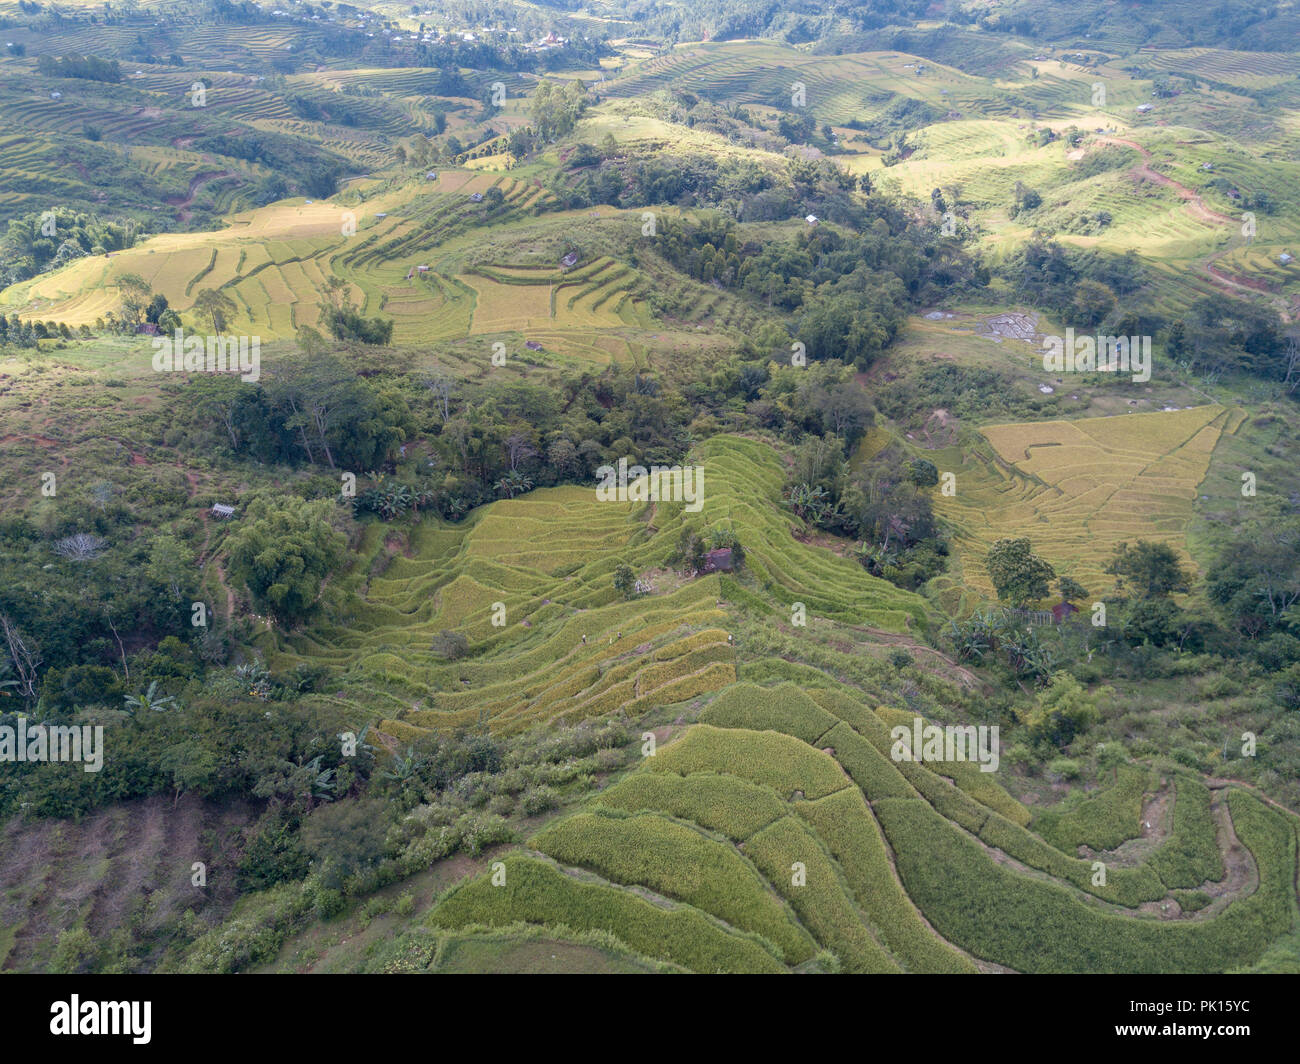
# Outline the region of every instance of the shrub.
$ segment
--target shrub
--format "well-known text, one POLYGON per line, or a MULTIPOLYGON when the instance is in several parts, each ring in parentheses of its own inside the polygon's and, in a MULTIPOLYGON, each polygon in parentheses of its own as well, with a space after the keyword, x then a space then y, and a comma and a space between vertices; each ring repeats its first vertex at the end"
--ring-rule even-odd
POLYGON ((1068 758, 1057 758, 1050 762, 1049 769, 1052 773, 1066 780, 1073 780, 1078 778, 1080 774, 1080 769, 1077 762, 1068 758))

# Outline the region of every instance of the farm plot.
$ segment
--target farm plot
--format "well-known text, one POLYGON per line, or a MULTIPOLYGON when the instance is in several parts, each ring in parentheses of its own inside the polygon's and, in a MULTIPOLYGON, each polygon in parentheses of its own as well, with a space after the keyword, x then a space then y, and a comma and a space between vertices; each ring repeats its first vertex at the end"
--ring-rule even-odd
MULTIPOLYGON (((1178 897, 1172 891, 1223 875, 1208 789, 1180 775, 1174 835, 1137 867, 1114 867, 1108 887, 1095 886, 1090 862, 1067 857, 1021 826, 1028 812, 987 780, 980 788, 956 787, 925 765, 879 759, 870 792, 863 792, 850 739, 889 750, 888 726, 907 714, 864 705, 844 689, 827 690, 820 710, 793 688, 737 684, 723 690, 711 705, 713 724, 696 724, 578 812, 540 831, 526 845, 537 857, 506 858, 506 890, 490 887, 488 877, 465 882, 437 905, 429 920, 439 928, 528 923, 602 930, 631 949, 696 970, 808 970, 810 948, 830 952, 846 972, 974 972, 977 959, 1020 971, 1212 971, 1252 962, 1273 938, 1288 929, 1296 844, 1294 818, 1238 790, 1228 790, 1221 810, 1252 859, 1259 879, 1235 884, 1211 913, 1159 920, 1137 911, 1140 903, 1178 897), (668 931, 671 921, 698 926, 707 953, 693 954, 668 931), (636 897, 657 907, 664 937, 650 941, 636 897), (802 740, 836 717, 842 722, 816 739, 802 740), (1013 822, 995 807, 1022 814, 1013 822)), ((1146 789, 1147 770, 1125 765, 1124 815, 1085 816, 1072 826, 1090 838, 1120 841, 1146 789)))
MULTIPOLYGON (((289 669, 306 658, 326 662, 337 680, 336 696, 391 734, 409 735, 412 729, 441 728, 483 720, 496 729, 513 731, 542 720, 591 718, 618 711, 637 712, 710 694, 735 681, 734 651, 727 641, 720 577, 706 576, 627 602, 613 590, 612 573, 623 559, 640 572, 665 569, 687 519, 735 529, 746 550, 753 586, 776 601, 806 601, 809 611, 896 630, 926 623, 924 601, 867 574, 858 564, 792 538, 789 515, 780 508, 782 461, 770 447, 748 440, 718 436, 700 448, 696 459, 705 469, 706 492, 700 517, 685 512, 681 503, 650 504, 599 502, 591 488, 567 487, 544 489, 485 507, 460 526, 425 521, 410 534, 410 555, 397 559, 353 595, 336 626, 320 625, 311 637, 269 632, 260 638, 269 664, 289 669), (469 655, 451 662, 432 649, 442 631, 455 631, 469 641, 469 655), (505 608, 506 625, 492 624, 495 603, 505 608)), ((378 554, 385 537, 376 523, 361 554, 378 554)))
POLYGON ((1208 468, 1210 456, 1224 428, 1236 423, 1230 411, 1216 405, 1181 410, 1122 415, 1082 420, 984 426, 983 445, 934 452, 941 468, 956 471, 957 494, 937 499, 937 510, 955 529, 964 584, 989 598, 994 593, 984 561, 995 540, 1028 535, 1035 550, 1063 575, 1069 575, 1095 595, 1110 589, 1114 579, 1103 571, 1117 544, 1141 538, 1169 543, 1193 567, 1184 544, 1185 529, 1193 513, 1197 489, 1208 468))

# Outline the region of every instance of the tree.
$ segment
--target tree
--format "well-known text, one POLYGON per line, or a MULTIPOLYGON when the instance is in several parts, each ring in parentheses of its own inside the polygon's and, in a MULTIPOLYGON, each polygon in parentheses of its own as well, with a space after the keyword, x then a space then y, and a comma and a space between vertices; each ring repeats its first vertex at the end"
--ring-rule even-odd
POLYGON ((1030 540, 1026 538, 997 540, 990 552, 987 563, 989 574, 999 599, 1017 608, 1046 597, 1050 589, 1050 583, 1055 577, 1055 572, 1049 564, 1033 552, 1030 540))
POLYGON ((580 80, 574 79, 563 85, 558 85, 544 78, 535 89, 530 105, 530 115, 533 127, 542 141, 553 141, 572 131, 586 107, 586 91, 580 80))
POLYGON ((154 585, 163 589, 165 595, 175 602, 188 600, 195 582, 195 568, 193 552, 174 536, 162 534, 151 543, 149 560, 144 573, 154 585))
POLYGON ((218 289, 206 288, 199 291, 195 297, 192 309, 196 314, 205 315, 210 322, 213 332, 219 335, 224 332, 229 318, 238 310, 235 302, 224 292, 218 289))
POLYGON ((517 469, 512 469, 495 483, 495 489, 499 494, 512 499, 519 494, 523 494, 531 490, 533 486, 533 481, 528 475, 517 469))
POLYGON ((219 765, 217 757, 196 739, 191 738, 163 750, 159 765, 162 770, 171 774, 174 792, 173 809, 177 805, 182 794, 191 791, 203 791, 218 777, 219 765))
POLYGON ((1052 676, 1049 686, 1040 697, 1038 704, 1027 714, 1025 721, 1032 741, 1052 744, 1059 749, 1065 746, 1099 719, 1098 703, 1102 698, 1115 696, 1112 689, 1104 687, 1091 694, 1084 689, 1077 679, 1068 673, 1061 672, 1052 676))
POLYGON ((794 467, 791 473, 791 484, 806 485, 810 488, 822 488, 829 496, 838 493, 844 477, 845 469, 843 440, 829 433, 821 437, 809 436, 800 443, 794 454, 794 467))
POLYGON ((932 487, 938 484, 939 478, 937 467, 927 459, 920 458, 910 461, 907 466, 907 479, 918 488, 932 487))
POLYGON ((25 702, 35 702, 42 661, 40 654, 33 641, 22 633, 7 613, 0 611, 0 638, 7 653, 7 665, 16 675, 15 689, 25 702))
POLYGON ((176 707, 175 696, 159 694, 157 681, 153 681, 145 692, 134 695, 128 695, 124 697, 124 708, 129 714, 133 714, 137 710, 146 710, 156 712, 163 712, 176 707))
POLYGON ((117 284, 121 306, 121 315, 124 323, 132 329, 138 326, 151 298, 151 288, 138 274, 126 273, 117 278, 117 284))
POLYGON ((255 403, 255 399, 247 384, 234 375, 218 373, 192 376, 186 387, 186 396, 191 410, 204 414, 219 422, 230 440, 232 450, 239 452, 242 442, 238 416, 241 406, 255 403))
POLYGON ((230 576, 247 586, 256 608, 283 624, 291 624, 308 616, 315 608, 324 579, 341 563, 345 554, 345 539, 329 522, 334 506, 329 500, 307 501, 296 496, 256 497, 248 506, 244 520, 229 539, 230 576))
POLYGON ((1123 542, 1117 547, 1105 571, 1119 577, 1117 582, 1123 589, 1125 582, 1143 598, 1159 597, 1189 591, 1193 575, 1184 568, 1177 554, 1168 544, 1139 540, 1133 547, 1123 542))
POLYGON ((615 570, 613 576, 613 583, 615 590, 619 592, 625 600, 635 597, 635 588, 636 582, 635 573, 629 564, 621 563, 615 570))
POLYGON ((436 364, 425 380, 425 386, 433 397, 444 425, 450 418, 450 402, 455 390, 455 381, 448 373, 436 364))
POLYGON ((1062 577, 1056 582, 1063 603, 1071 603, 1086 599, 1089 593, 1081 584, 1068 577, 1062 577))
POLYGON ((325 885, 332 889, 340 888, 347 877, 376 863, 384 856, 388 820, 384 804, 373 799, 358 800, 320 806, 304 820, 301 834, 304 846, 311 855, 325 885))
POLYGON ((1021 181, 1015 181, 1012 212, 1013 217, 1022 210, 1032 210, 1041 205, 1042 199, 1040 194, 1035 190, 1026 186, 1021 181))
POLYGON ((1300 534, 1300 518, 1271 518, 1259 525, 1246 527, 1228 541, 1209 570, 1207 581, 1209 598, 1221 607, 1233 625, 1252 638, 1281 627, 1300 631, 1300 534))
POLYGON ((1072 306, 1084 325, 1091 326, 1096 325, 1113 310, 1117 302, 1115 294, 1107 285, 1097 281, 1085 279, 1078 282, 1072 301, 1072 306))
POLYGON ((387 319, 377 316, 370 318, 363 317, 357 308, 350 305, 339 308, 321 304, 322 317, 334 338, 342 340, 352 340, 375 346, 390 345, 394 326, 392 319, 387 319))
POLYGON ((145 311, 145 320, 151 324, 159 325, 164 314, 169 308, 168 300, 164 294, 155 292, 145 311))

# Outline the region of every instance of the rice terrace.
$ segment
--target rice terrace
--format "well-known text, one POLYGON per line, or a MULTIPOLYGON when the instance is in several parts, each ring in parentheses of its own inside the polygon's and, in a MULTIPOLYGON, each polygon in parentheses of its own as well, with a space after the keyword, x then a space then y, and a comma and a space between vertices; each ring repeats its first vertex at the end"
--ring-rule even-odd
MULTIPOLYGON (((1294 0, 1248 5, 871 0, 858 4, 418 4, 0 0, 0 969, 13 974, 1124 974, 1142 983, 1088 984, 1087 1035, 1170 995, 1159 976, 1198 975, 1201 1002, 1262 994, 1231 975, 1300 973, 1300 13, 1294 0)), ((1180 1017, 1166 1034, 1248 1034, 1269 1016, 1180 1017)), ((65 999, 50 1035, 93 1032, 65 999)), ((149 998, 157 982, 129 979, 115 997, 149 998)))

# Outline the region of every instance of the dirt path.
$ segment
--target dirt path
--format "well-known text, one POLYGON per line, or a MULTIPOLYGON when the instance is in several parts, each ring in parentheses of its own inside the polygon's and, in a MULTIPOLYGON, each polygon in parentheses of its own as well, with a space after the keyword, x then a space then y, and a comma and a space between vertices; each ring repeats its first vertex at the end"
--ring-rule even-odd
MULTIPOLYGON (((200 549, 197 563, 200 570, 204 569, 210 560, 215 568, 219 586, 225 591, 226 605, 226 622, 233 621, 235 609, 235 595, 228 582, 224 567, 218 557, 208 558, 208 550, 212 533, 210 511, 206 508, 200 508, 199 515, 205 529, 205 539, 200 549)), ((199 487, 198 475, 191 471, 182 470, 188 484, 191 497, 198 493, 199 487)))
POLYGON ((1145 179, 1172 189, 1178 197, 1188 204, 1193 214, 1204 222, 1236 225, 1239 220, 1207 207, 1199 193, 1152 168, 1149 162, 1152 156, 1152 152, 1133 140, 1115 137, 1100 137, 1098 142, 1127 147, 1137 151, 1142 155, 1144 161, 1131 172, 1145 179))
POLYGON ((231 171, 223 170, 207 174, 198 175, 191 179, 187 193, 183 198, 175 196, 166 198, 167 205, 178 208, 177 219, 182 224, 187 223, 193 214, 189 209, 200 189, 208 184, 234 175, 231 171))
MULTIPOLYGON (((1226 215, 1207 206, 1199 193, 1156 170, 1150 165, 1151 151, 1135 141, 1118 137, 1098 137, 1100 143, 1127 147, 1137 151, 1142 155, 1144 161, 1131 171, 1133 175, 1171 189, 1182 200, 1197 219, 1208 224, 1223 224, 1237 227, 1242 220, 1226 215)), ((1282 298, 1273 296, 1265 281, 1239 281, 1229 277, 1215 266, 1215 262, 1230 250, 1226 248, 1211 255, 1201 263, 1201 268, 1212 283, 1235 294, 1242 293, 1251 296, 1265 295, 1272 298, 1284 322, 1289 324, 1292 319, 1290 309, 1282 298)))

